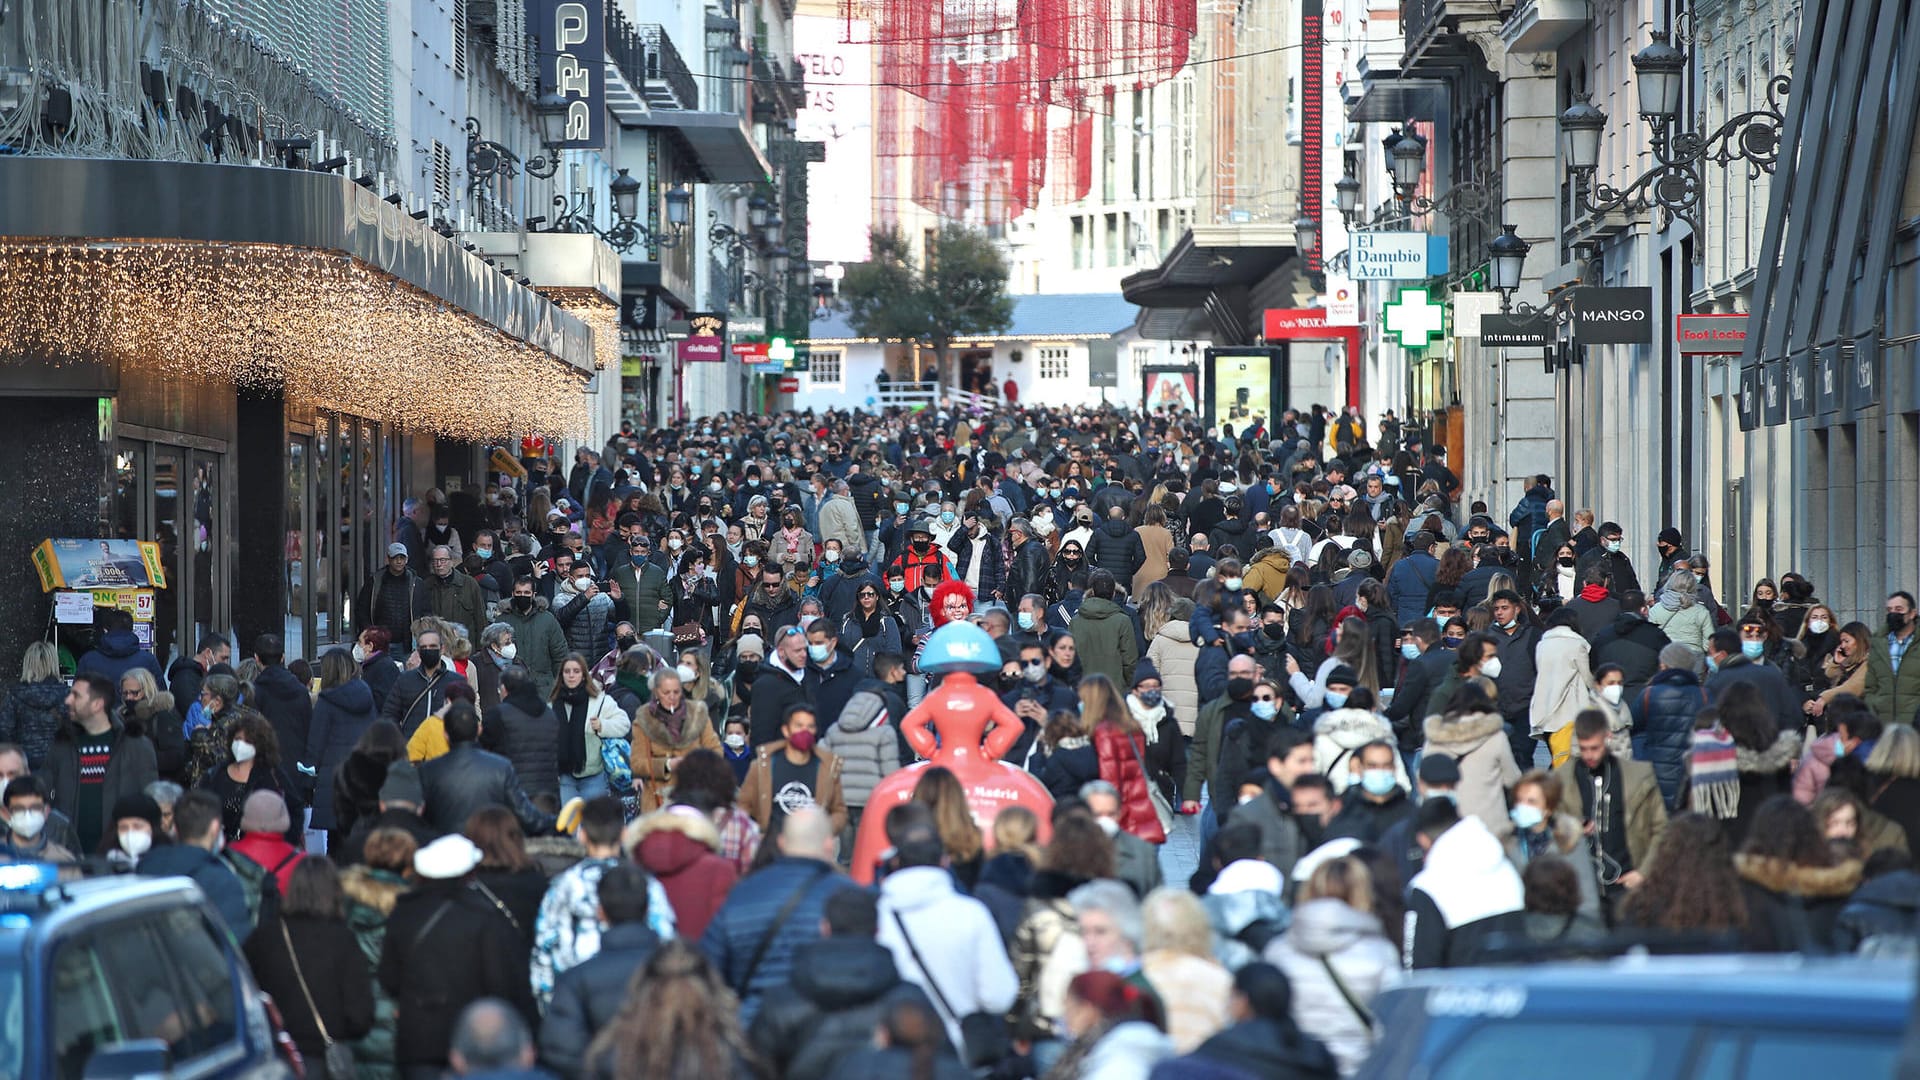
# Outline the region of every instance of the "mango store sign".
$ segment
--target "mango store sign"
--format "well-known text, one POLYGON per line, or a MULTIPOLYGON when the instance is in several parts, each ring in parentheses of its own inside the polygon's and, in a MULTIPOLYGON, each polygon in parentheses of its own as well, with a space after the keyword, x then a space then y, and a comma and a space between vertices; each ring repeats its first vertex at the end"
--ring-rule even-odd
POLYGON ((1742 314, 1681 314, 1676 316, 1676 336, 1680 353, 1690 355, 1738 355, 1744 351, 1749 315, 1742 314))

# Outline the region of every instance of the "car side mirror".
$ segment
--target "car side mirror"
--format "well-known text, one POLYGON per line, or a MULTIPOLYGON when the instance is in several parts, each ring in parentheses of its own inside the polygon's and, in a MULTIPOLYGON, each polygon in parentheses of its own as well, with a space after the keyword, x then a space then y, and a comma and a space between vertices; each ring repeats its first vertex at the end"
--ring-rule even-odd
POLYGON ((172 1077, 171 1050, 164 1040, 155 1038, 124 1041, 112 1044, 93 1053, 87 1061, 82 1074, 84 1080, 143 1080, 172 1077))

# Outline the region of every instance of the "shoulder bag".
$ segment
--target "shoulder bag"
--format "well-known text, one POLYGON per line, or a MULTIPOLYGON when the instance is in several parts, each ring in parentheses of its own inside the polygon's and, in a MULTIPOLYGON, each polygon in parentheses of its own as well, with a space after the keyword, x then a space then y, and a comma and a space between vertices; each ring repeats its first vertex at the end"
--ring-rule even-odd
POLYGON ((1140 750, 1132 736, 1123 734, 1123 738, 1140 768, 1150 801, 1163 833, 1171 835, 1175 819, 1173 809, 1166 795, 1155 781, 1145 762, 1140 750))
POLYGON ((286 925, 284 921, 280 923, 281 934, 298 983, 324 1044, 324 1066, 328 1080, 354 1080, 358 1073, 351 1047, 332 1039, 323 1020, 308 986, 286 925))
POLYGON ((738 991, 742 999, 751 991, 752 980, 770 947, 803 899, 831 868, 821 863, 787 899, 776 914, 767 931, 761 938, 750 958, 738 991))
POLYGON ((1371 1032, 1377 1030, 1377 1022, 1373 1013, 1357 999, 1340 977, 1326 954, 1322 954, 1320 960, 1336 990, 1363 1025, 1371 1032))
POLYGON ((964 1045, 961 1049, 966 1062, 970 1068, 983 1068, 996 1065, 1010 1056, 1012 1047, 1009 1027, 1005 1016, 983 1010, 958 1017, 953 1006, 938 986, 930 969, 919 952, 899 912, 895 910, 891 914, 909 951, 925 980, 925 988, 931 993, 941 1012, 959 1020, 964 1045))

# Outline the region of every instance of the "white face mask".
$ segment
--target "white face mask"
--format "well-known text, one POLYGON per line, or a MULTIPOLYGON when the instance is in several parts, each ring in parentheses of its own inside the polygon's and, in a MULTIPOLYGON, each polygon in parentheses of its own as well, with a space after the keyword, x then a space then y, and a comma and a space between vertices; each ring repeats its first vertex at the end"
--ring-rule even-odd
POLYGON ((138 858, 148 852, 152 848, 153 839, 150 832, 138 829, 128 829, 119 831, 119 841, 121 849, 130 856, 138 858))
POLYGON ((676 671, 683 684, 694 682, 698 676, 695 668, 689 665, 682 664, 677 666, 676 671))
POLYGON ((1618 705, 1622 698, 1624 690, 1623 684, 1613 684, 1599 687, 1600 696, 1611 705, 1618 705))
POLYGON ((1112 837, 1118 834, 1119 828, 1118 822, 1115 819, 1106 817, 1100 817, 1096 819, 1096 824, 1107 836, 1112 837))
POLYGON ((1810 619, 1807 623, 1807 628, 1810 633, 1817 634, 1825 634, 1830 628, 1830 624, 1827 620, 1821 619, 1810 619))
POLYGON ((1497 680, 1501 671, 1501 662, 1499 657, 1495 656, 1484 661, 1481 667, 1481 674, 1487 678, 1497 680))
POLYGON ((724 741, 725 745, 733 749, 737 750, 744 747, 747 741, 746 736, 738 733, 732 733, 725 736, 724 741))
POLYGON ((503 661, 511 662, 517 656, 517 647, 515 643, 510 642, 494 650, 497 656, 503 661))
POLYGON ((31 840, 38 836, 46 824, 47 816, 45 810, 23 810, 13 813, 9 819, 9 824, 13 832, 26 839, 31 840))
POLYGON ((257 751, 253 744, 244 740, 235 740, 231 745, 233 758, 236 763, 246 763, 255 759, 257 751))
POLYGON ((356 643, 352 648, 352 656, 355 662, 364 664, 367 659, 367 651, 363 645, 356 643))

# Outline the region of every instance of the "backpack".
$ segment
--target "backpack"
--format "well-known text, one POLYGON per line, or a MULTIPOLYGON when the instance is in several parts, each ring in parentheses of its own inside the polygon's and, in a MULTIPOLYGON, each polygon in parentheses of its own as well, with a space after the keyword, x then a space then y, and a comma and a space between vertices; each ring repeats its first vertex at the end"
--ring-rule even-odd
POLYGON ((278 920, 282 899, 277 877, 278 872, 303 854, 297 850, 284 858, 270 870, 244 855, 223 848, 220 857, 241 882, 253 924, 258 927, 278 920))

